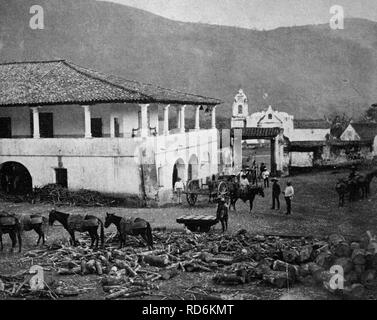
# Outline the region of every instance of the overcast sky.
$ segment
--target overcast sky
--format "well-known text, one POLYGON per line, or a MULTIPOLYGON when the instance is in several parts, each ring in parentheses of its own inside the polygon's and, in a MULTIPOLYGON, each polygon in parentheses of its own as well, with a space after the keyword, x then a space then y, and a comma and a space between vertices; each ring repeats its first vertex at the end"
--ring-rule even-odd
POLYGON ((343 6, 346 17, 358 17, 367 19, 377 21, 377 0, 100 0, 119 3, 143 9, 168 18, 180 21, 197 22, 262 29, 270 29, 285 26, 326 23, 331 18, 330 7, 334 5, 339 5, 343 6))

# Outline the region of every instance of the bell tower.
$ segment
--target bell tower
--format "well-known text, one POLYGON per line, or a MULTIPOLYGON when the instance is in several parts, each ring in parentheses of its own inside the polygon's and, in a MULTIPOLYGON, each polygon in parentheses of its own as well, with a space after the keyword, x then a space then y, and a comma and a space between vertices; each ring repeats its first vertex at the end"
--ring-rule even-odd
POLYGON ((249 114, 248 113, 248 101, 247 97, 241 88, 236 95, 234 99, 232 110, 232 116, 231 127, 234 128, 242 128, 245 126, 246 120, 249 114))

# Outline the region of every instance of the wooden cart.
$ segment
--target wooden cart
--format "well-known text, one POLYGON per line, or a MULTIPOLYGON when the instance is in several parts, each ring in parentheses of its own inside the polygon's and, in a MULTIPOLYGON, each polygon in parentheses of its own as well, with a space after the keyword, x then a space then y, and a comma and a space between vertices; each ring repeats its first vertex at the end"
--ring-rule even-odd
POLYGON ((199 180, 190 180, 187 184, 186 188, 184 192, 186 195, 187 202, 193 207, 196 203, 199 195, 205 195, 209 197, 212 196, 212 198, 216 198, 219 194, 225 195, 229 192, 229 188, 226 180, 219 180, 215 182, 214 183, 213 187, 208 186, 210 185, 204 185, 208 187, 206 188, 200 188, 199 184, 199 180))
POLYGON ((213 225, 217 224, 218 221, 215 216, 207 215, 185 215, 187 216, 182 216, 176 219, 177 223, 184 224, 190 231, 195 232, 208 232, 213 225))

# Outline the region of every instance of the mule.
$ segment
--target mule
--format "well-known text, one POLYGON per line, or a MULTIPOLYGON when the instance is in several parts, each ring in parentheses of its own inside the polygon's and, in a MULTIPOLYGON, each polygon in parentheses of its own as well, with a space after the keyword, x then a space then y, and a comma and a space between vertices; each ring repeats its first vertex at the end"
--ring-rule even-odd
POLYGON ((23 215, 20 220, 21 227, 21 231, 31 231, 33 230, 38 234, 37 247, 42 239, 42 245, 45 245, 45 235, 47 231, 48 223, 48 219, 45 217, 38 214, 33 214, 29 215, 23 215))
POLYGON ((19 247, 19 251, 20 253, 22 249, 21 228, 20 223, 17 217, 6 212, 0 212, 0 250, 3 251, 3 246, 2 235, 5 234, 9 234, 9 236, 12 242, 12 247, 9 252, 13 252, 14 248, 16 247, 17 241, 18 240, 19 247))
POLYGON ((78 245, 75 239, 75 230, 81 233, 88 232, 90 236, 91 240, 91 249, 95 244, 95 248, 98 248, 99 238, 98 232, 98 228, 100 228, 101 246, 102 248, 104 245, 104 225, 102 221, 98 218, 92 215, 88 215, 84 216, 80 215, 73 215, 57 211, 55 209, 49 212, 49 225, 52 226, 55 221, 60 222, 70 235, 71 239, 71 244, 74 246, 78 245))
POLYGON ((126 236, 129 235, 136 236, 141 235, 141 236, 147 244, 150 249, 153 249, 153 241, 152 230, 150 224, 145 220, 141 218, 125 218, 117 216, 114 214, 106 213, 105 224, 105 228, 108 228, 113 223, 117 228, 120 240, 120 249, 124 246, 126 242, 126 236))
POLYGON ((222 227, 222 231, 223 233, 228 230, 229 206, 229 202, 223 197, 219 199, 218 200, 218 204, 216 216, 216 220, 221 222, 222 227))
POLYGON ((251 214, 253 207, 253 203, 255 199, 256 195, 263 197, 265 196, 264 192, 263 187, 259 186, 249 186, 244 190, 240 188, 238 184, 234 184, 233 187, 232 191, 230 193, 230 209, 232 206, 235 212, 236 210, 236 206, 235 206, 238 199, 244 200, 242 201, 245 202, 249 201, 250 211, 249 211, 251 214))

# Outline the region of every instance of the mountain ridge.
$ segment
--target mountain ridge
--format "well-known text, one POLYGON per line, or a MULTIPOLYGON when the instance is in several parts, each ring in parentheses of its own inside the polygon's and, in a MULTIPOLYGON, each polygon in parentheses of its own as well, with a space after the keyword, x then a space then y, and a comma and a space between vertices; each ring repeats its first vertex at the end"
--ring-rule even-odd
POLYGON ((45 30, 35 31, 27 27, 30 18, 29 9, 34 1, 6 0, 0 3, 0 61, 65 59, 82 66, 129 79, 162 86, 195 94, 218 98, 225 103, 219 107, 219 116, 230 117, 233 99, 239 88, 243 88, 249 99, 249 112, 259 111, 270 105, 275 109, 291 113, 297 118, 322 118, 333 113, 346 113, 350 116, 356 117, 371 104, 377 102, 377 93, 374 89, 377 84, 377 23, 369 20, 359 19, 346 19, 344 30, 335 31, 324 25, 285 27, 263 31, 234 27, 173 21, 142 10, 108 2, 84 0, 40 0, 39 4, 45 9, 45 30), (264 93, 268 93, 268 99, 263 99, 264 93))

